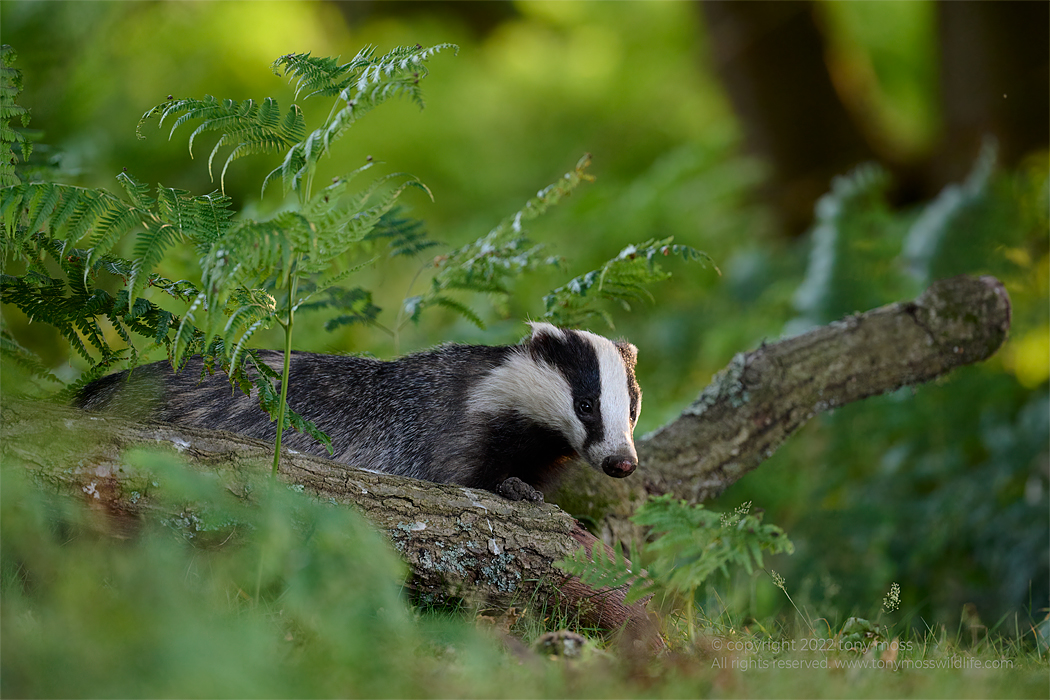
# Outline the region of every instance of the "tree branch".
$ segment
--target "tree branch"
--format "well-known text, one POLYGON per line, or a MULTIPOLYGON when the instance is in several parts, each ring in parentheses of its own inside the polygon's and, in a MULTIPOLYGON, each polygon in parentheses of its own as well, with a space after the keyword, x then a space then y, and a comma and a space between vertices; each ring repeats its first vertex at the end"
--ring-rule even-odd
POLYGON ((672 493, 695 504, 715 497, 774 453, 784 441, 816 414, 874 395, 930 381, 964 365, 981 361, 993 355, 1007 338, 1011 311, 1009 296, 997 278, 962 276, 935 282, 917 300, 887 305, 735 356, 677 419, 637 441, 640 467, 633 478, 621 480, 602 478, 591 470, 575 470, 551 500, 602 525, 603 540, 629 543, 636 532, 625 521, 648 496, 672 493))
POLYGON ((715 497, 771 455, 792 434, 816 414, 866 398, 927 382, 956 368, 989 358, 1005 341, 1010 322, 1010 302, 1004 286, 994 278, 957 277, 935 283, 915 301, 888 305, 737 356, 675 421, 645 437, 639 449, 646 492, 650 494, 675 493, 696 503, 715 497))

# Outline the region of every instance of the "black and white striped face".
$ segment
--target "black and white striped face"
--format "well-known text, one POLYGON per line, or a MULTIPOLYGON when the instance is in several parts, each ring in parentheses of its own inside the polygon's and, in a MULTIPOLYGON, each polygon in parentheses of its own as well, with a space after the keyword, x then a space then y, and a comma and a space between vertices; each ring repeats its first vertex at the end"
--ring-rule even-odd
POLYGON ((530 419, 561 434, 577 454, 594 467, 613 477, 626 477, 634 471, 638 462, 632 434, 640 411, 641 393, 634 376, 637 349, 629 343, 617 343, 589 332, 561 329, 547 323, 533 323, 531 338, 522 346, 523 352, 515 355, 491 373, 472 401, 474 408, 484 410, 485 404, 492 407, 513 405, 515 410, 530 419))

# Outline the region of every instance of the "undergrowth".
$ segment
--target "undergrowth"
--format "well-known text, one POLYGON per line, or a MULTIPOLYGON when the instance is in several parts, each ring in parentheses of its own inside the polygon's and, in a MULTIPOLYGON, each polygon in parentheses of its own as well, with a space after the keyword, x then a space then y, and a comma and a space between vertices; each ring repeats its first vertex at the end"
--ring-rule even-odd
MULTIPOLYGON (((1031 630, 1005 619, 986 629, 963 615, 957 629, 917 626, 896 592, 844 619, 792 599, 787 582, 765 567, 764 555, 792 551, 785 533, 746 508, 725 515, 665 498, 649 502, 635 518, 659 537, 636 546, 634 570, 621 557, 582 552, 563 565, 595 586, 622 585, 663 613, 668 654, 646 658, 584 629, 599 653, 573 662, 523 654, 505 632, 530 642, 552 628, 579 627, 575 620, 522 600, 521 611, 475 624, 470 614, 408 606, 403 595, 404 568, 384 541, 353 513, 285 488, 247 480, 238 496, 167 454, 138 451, 125 458, 162 513, 124 543, 100 534, 106 515, 26 476, 35 468, 25 454, 3 449, 0 500, 2 696, 538 696, 836 696, 847 695, 1046 696, 1047 622, 1031 630), (753 607, 730 599, 736 590, 780 592, 792 612, 760 620, 753 607)), ((386 259, 429 255, 439 244, 397 204, 408 188, 430 195, 425 185, 409 174, 378 174, 372 162, 320 184, 316 165, 357 121, 395 96, 423 104, 419 85, 432 58, 452 45, 361 51, 348 62, 299 54, 282 55, 272 67, 294 83, 293 105, 284 111, 275 100, 167 99, 145 113, 140 124, 188 128, 190 153, 200 137, 217 136, 206 165, 217 173, 219 189, 203 195, 142 183, 127 171, 116 175, 122 194, 61 184, 55 172, 34 162, 12 49, 3 47, 0 73, 0 140, 12 157, 0 159, 1 298, 36 321, 53 325, 89 368, 67 384, 9 332, 0 328, 1 357, 41 383, 26 392, 66 400, 89 381, 113 369, 133 367, 161 350, 176 368, 195 352, 205 356, 207 371, 224 371, 236 390, 253 392, 280 427, 322 434, 285 406, 283 377, 257 360, 250 343, 261 328, 277 325, 290 351, 297 312, 327 313, 326 328, 360 323, 382 328, 394 338, 429 309, 445 308, 481 327, 484 317, 466 301, 479 292, 503 310, 519 276, 561 260, 526 236, 525 226, 590 179, 587 157, 480 238, 419 264, 424 292, 408 295, 389 321, 368 290, 351 282, 362 266, 382 263, 376 251, 386 243, 386 259), (281 164, 261 180, 259 189, 281 188, 289 207, 262 222, 248 219, 223 192, 238 159, 267 152, 282 155, 281 164), (190 249, 200 274, 191 281, 163 276, 165 258, 190 249), (330 100, 328 116, 311 130, 295 100, 330 100)), ((543 318, 566 326, 610 318, 608 304, 627 306, 646 298, 648 284, 666 278, 661 257, 710 262, 704 253, 664 238, 630 245, 597 269, 574 278, 543 298, 543 318)), ((820 215, 828 230, 815 246, 812 281, 799 293, 798 306, 811 324, 833 313, 830 290, 847 281, 848 240, 832 225, 882 186, 881 174, 872 170, 840 182, 820 215)), ((927 275, 952 211, 946 204, 943 218, 923 222, 909 258, 927 275)))
MULTIPOLYGON (((141 450, 126 455, 124 468, 160 517, 145 518, 132 539, 114 542, 106 514, 60 491, 32 482, 33 469, 8 448, 3 453, 0 499, 0 644, 0 694, 14 696, 402 697, 729 696, 815 697, 870 696, 1039 697, 1046 686, 1046 646, 966 626, 915 631, 887 601, 873 601, 873 610, 834 626, 802 603, 797 614, 759 620, 717 602, 734 586, 755 583, 773 588, 766 573, 715 575, 705 583, 706 595, 696 595, 696 630, 690 635, 682 610, 667 613, 665 635, 671 650, 654 657, 579 626, 563 614, 533 608, 537 601, 524 601, 518 610, 494 614, 475 607, 453 609, 408 605, 399 583, 406 571, 388 544, 352 510, 323 503, 290 487, 269 488, 264 478, 245 476, 232 488, 206 474, 192 472, 174 454, 141 450), (572 658, 539 656, 526 649, 544 633, 567 627, 588 636, 587 652, 572 658)), ((722 514, 707 525, 721 531, 722 514)), ((84 435, 56 439, 83 442, 84 435)), ((741 514, 725 513, 727 523, 741 514)))

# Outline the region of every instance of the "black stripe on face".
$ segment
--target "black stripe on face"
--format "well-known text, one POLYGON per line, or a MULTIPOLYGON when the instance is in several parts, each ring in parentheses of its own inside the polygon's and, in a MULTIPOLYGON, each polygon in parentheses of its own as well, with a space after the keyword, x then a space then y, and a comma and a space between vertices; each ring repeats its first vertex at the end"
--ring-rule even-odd
POLYGON ((569 330, 564 330, 561 337, 548 333, 536 333, 528 343, 532 357, 553 367, 565 378, 571 389, 575 415, 586 428, 585 448, 595 442, 600 442, 604 436, 600 400, 602 390, 599 363, 596 351, 590 341, 580 334, 569 330))

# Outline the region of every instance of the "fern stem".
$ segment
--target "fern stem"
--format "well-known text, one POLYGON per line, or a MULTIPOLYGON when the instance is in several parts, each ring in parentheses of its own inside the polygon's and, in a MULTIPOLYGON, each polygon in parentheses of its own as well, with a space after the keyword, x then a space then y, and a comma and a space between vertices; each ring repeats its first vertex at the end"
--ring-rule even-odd
POLYGON ((690 644, 695 644, 696 639, 695 624, 695 596, 696 588, 690 588, 686 606, 687 627, 690 644))
MULTIPOLYGON (((404 300, 398 309, 398 313, 394 323, 392 337, 393 337, 394 351, 395 356, 400 354, 400 332, 402 327, 408 322, 404 317, 404 300)), ((426 268, 431 266, 427 264, 419 267, 409 283, 405 293, 404 299, 408 299, 416 282, 426 268)))
POLYGON ((287 395, 290 372, 290 359, 292 348, 292 335, 294 316, 294 300, 298 278, 297 269, 299 260, 298 256, 289 266, 287 277, 288 291, 288 315, 286 323, 281 324, 284 331, 285 341, 281 386, 280 403, 278 412, 274 459, 271 476, 272 481, 276 481, 279 470, 279 463, 284 424, 287 406, 287 395))

